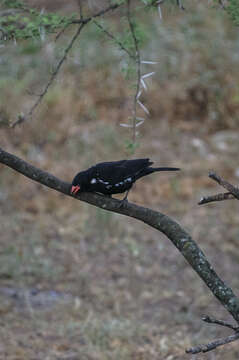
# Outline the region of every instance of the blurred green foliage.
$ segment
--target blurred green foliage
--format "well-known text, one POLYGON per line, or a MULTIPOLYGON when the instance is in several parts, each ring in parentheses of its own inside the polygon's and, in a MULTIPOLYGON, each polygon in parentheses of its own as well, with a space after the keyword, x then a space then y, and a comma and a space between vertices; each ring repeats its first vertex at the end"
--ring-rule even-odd
POLYGON ((70 24, 76 15, 74 13, 69 17, 60 15, 56 13, 45 13, 41 10, 40 12, 25 5, 23 2, 14 0, 5 0, 2 5, 4 9, 10 10, 4 14, 0 17, 0 28, 2 33, 1 36, 2 40, 16 39, 41 38, 45 36, 45 33, 53 33, 60 29, 65 27, 70 24))
POLYGON ((239 1, 237 0, 229 0, 228 7, 227 5, 226 10, 228 13, 233 22, 236 26, 239 26, 239 1))

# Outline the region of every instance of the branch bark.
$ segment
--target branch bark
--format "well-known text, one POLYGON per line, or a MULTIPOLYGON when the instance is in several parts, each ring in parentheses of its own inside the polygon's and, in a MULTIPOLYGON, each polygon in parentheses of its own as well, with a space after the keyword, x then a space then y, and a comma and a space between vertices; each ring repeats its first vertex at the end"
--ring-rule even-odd
MULTIPOLYGON (((235 295, 230 287, 229 287, 220 279, 202 251, 188 233, 176 222, 166 215, 154 210, 140 206, 131 203, 127 203, 122 206, 120 201, 116 199, 112 199, 95 193, 83 193, 74 198, 106 210, 132 217, 145 223, 166 235, 169 239, 178 249, 184 257, 208 287, 214 295, 221 303, 239 324, 239 300, 235 295)), ((73 197, 70 193, 71 184, 60 180, 51 174, 40 169, 28 163, 14 155, 7 152, 0 148, 0 163, 4 164, 31 179, 64 194, 73 197)))

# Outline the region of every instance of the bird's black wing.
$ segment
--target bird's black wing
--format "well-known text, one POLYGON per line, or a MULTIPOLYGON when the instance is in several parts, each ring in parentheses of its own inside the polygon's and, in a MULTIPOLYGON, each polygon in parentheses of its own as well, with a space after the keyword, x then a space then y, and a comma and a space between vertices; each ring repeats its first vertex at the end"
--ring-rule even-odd
POLYGON ((129 177, 134 176, 139 172, 153 164, 149 159, 136 159, 134 160, 124 160, 112 162, 108 162, 100 163, 91 168, 92 173, 94 177, 99 178, 104 181, 108 182, 111 184, 115 184, 120 182, 129 177))

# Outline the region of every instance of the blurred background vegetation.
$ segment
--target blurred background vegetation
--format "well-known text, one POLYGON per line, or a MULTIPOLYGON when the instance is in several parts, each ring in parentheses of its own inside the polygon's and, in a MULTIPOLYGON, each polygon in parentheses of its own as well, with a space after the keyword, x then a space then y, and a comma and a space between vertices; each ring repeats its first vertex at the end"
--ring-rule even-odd
MULTIPOLYGON (((228 319, 226 314, 167 239, 136 221, 103 211, 64 196, 34 183, 1 165, 0 190, 1 235, 0 242, 0 290, 1 336, 0 357, 8 359, 169 359, 189 359, 184 353, 185 347, 224 335, 221 329, 210 328, 200 323, 200 317, 205 313, 228 319)), ((238 152, 239 83, 238 78, 239 48, 239 32, 229 15, 214 3, 184 0, 185 12, 177 8, 174 2, 166 2, 161 8, 164 19, 160 20, 157 10, 137 14, 142 32, 142 59, 159 63, 153 66, 142 64, 142 72, 156 71, 155 75, 147 81, 149 89, 141 98, 149 110, 150 116, 139 129, 138 145, 133 157, 150 157, 158 165, 178 166, 183 169, 180 175, 164 174, 152 176, 139 182, 130 194, 129 200, 167 213, 185 226, 209 257, 219 274, 237 292, 239 285, 237 274, 239 256, 237 202, 233 201, 198 207, 197 202, 202 195, 206 195, 219 191, 207 177, 208 170, 213 169, 236 184, 239 175, 238 152)), ((130 157, 127 146, 132 141, 131 129, 119 127, 130 117, 134 92, 134 70, 129 71, 127 56, 92 23, 84 29, 52 86, 32 119, 14 128, 9 127, 19 113, 28 111, 47 82, 74 31, 71 25, 55 42, 55 33, 48 35, 40 30, 40 37, 2 41, 0 49, 0 130, 1 147, 70 182, 75 173, 97 162, 130 157)), ((66 1, 27 0, 33 9, 55 12, 57 18, 66 21, 79 11, 79 1, 66 1)), ((125 22, 116 12, 99 22, 121 36, 126 30, 125 22)), ((206 359, 238 359, 238 350, 235 343, 204 357, 206 359)), ((89 12, 98 11, 102 5, 92 0, 87 3, 89 12)))

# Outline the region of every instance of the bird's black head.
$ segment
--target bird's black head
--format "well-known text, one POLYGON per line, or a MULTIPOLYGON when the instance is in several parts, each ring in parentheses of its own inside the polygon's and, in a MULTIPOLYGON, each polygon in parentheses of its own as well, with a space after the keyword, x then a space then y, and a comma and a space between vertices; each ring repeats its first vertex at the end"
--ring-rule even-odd
POLYGON ((86 172, 87 171, 81 171, 83 172, 79 172, 74 178, 72 182, 71 190, 71 194, 75 195, 79 192, 82 192, 86 190, 87 182, 88 182, 88 178, 86 172))

